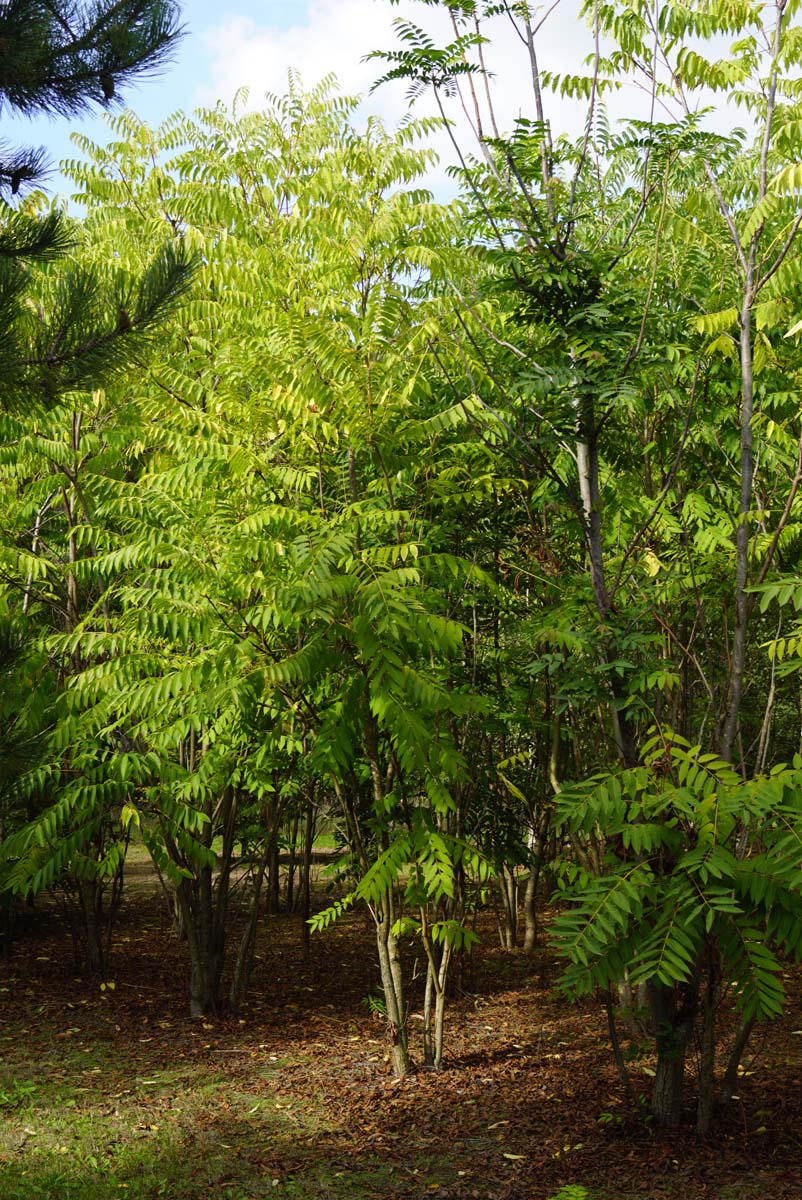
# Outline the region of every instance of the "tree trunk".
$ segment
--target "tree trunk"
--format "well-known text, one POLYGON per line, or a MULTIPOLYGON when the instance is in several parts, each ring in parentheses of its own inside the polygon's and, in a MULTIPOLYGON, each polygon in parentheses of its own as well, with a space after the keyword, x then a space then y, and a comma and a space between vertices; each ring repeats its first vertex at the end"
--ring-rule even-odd
MULTIPOLYGON (((238 795, 234 788, 227 786, 215 807, 212 796, 207 798, 207 814, 210 819, 204 827, 204 846, 210 852, 215 831, 222 835, 222 847, 216 858, 218 869, 216 880, 213 866, 208 861, 203 865, 193 864, 193 877, 182 879, 177 889, 177 897, 186 931, 190 960, 190 1013, 193 1017, 215 1014, 219 1009, 219 991, 223 968, 228 919, 230 877, 233 863, 238 795)), ((173 844, 172 851, 175 861, 180 861, 177 849, 173 844)))
POLYGON ((619 1078, 626 1090, 634 1108, 641 1116, 645 1115, 642 1098, 636 1093, 626 1064, 617 1028, 612 991, 608 988, 605 992, 605 1005, 608 1024, 608 1031, 619 1078))
POLYGON ((504 865, 499 873, 498 880, 498 889, 501 900, 501 904, 498 916, 499 938, 502 949, 511 950, 515 948, 517 941, 518 909, 517 898, 517 883, 514 871, 504 865))
POLYGON ((698 1005, 698 973, 687 987, 681 1008, 678 1006, 675 988, 656 982, 651 982, 648 987, 653 1032, 657 1049, 657 1063, 650 1110, 656 1126, 671 1128, 680 1125, 682 1113, 684 1070, 686 1055, 698 1005))
POLYGON ((190 991, 189 1004, 191 1017, 198 1017, 215 1014, 218 1010, 219 990, 223 961, 223 949, 215 935, 215 923, 212 919, 211 907, 207 893, 211 892, 211 868, 203 868, 199 875, 208 877, 208 881, 202 879, 182 880, 177 890, 177 897, 187 938, 190 961, 190 991))
POLYGON ((540 855, 530 867, 523 903, 523 909, 525 926, 524 941, 524 950, 532 953, 537 943, 538 926, 537 921, 537 892, 540 870, 540 855))
POLYGON ((675 1042, 661 1045, 658 1040, 658 1055, 650 1111, 656 1125, 662 1128, 675 1128, 681 1123, 685 1056, 685 1047, 675 1042))
POLYGON ((280 871, 279 850, 277 840, 271 851, 269 862, 267 897, 267 907, 269 915, 277 915, 280 909, 280 871))
POLYGON ((741 1023, 732 1047, 717 1099, 717 1108, 724 1111, 730 1104, 734 1096, 738 1080, 738 1070, 756 1019, 751 1017, 741 1023))
POLYGON ((709 1134, 714 1114, 715 1102, 715 1067, 716 1033, 715 1017, 718 1000, 718 988, 711 969, 708 973, 708 979, 704 997, 698 1080, 697 1117, 697 1132, 701 1138, 709 1134))
POLYGON ((248 909, 246 925, 241 938, 229 992, 229 1008, 232 1013, 237 1013, 242 996, 248 987, 253 966, 257 931, 259 922, 261 893, 270 851, 269 842, 266 842, 262 858, 258 864, 252 880, 252 889, 248 909))
POLYGON ((303 856, 299 886, 299 908, 301 920, 300 931, 302 956, 305 963, 310 961, 310 934, 309 921, 311 909, 311 867, 315 830, 315 811, 313 797, 307 801, 304 829, 303 856))
POLYGON ((220 982, 222 971, 222 957, 213 946, 204 945, 200 953, 193 957, 191 965, 190 988, 190 1017, 203 1017, 217 1014, 220 982))
POLYGON ((262 890, 267 870, 276 850, 284 805, 280 798, 275 797, 261 809, 264 826, 264 839, 261 857, 257 863, 252 879, 251 892, 246 923, 240 942, 229 993, 229 1007, 232 1012, 237 1011, 241 999, 248 986, 253 966, 262 890))
POLYGON ((83 933, 86 955, 86 968, 91 975, 101 978, 105 976, 106 958, 103 934, 102 895, 99 883, 94 879, 83 879, 78 881, 79 902, 83 921, 83 933))
POLYGON ((435 979, 432 964, 428 962, 427 967, 424 997, 423 1018, 423 1056, 424 1066, 433 1067, 435 1058, 434 1035, 434 1019, 433 1014, 435 998, 435 979))
MULTIPOLYGON (((576 399, 577 429, 576 454, 579 485, 585 524, 585 536, 591 580, 597 611, 602 622, 607 621, 614 606, 605 579, 599 467, 598 433, 592 396, 586 394, 576 399)), ((638 761, 637 744, 633 727, 625 708, 626 689, 622 680, 615 672, 610 672, 610 694, 609 714, 621 764, 626 767, 635 767, 638 761)), ((605 663, 609 664, 617 655, 618 647, 607 639, 601 650, 605 663)))
POLYGON ((292 819, 289 843, 289 858, 285 891, 286 899, 286 906, 285 911, 289 914, 294 912, 296 907, 295 884, 295 874, 297 863, 297 843, 299 823, 299 815, 296 811, 292 819))
POLYGON ((447 980, 452 951, 452 947, 448 942, 444 942, 442 946, 441 959, 439 969, 439 985, 437 991, 435 1010, 434 1039, 434 1054, 433 1065, 436 1070, 442 1069, 443 1057, 447 980))
POLYGON ((394 1073, 397 1078, 403 1078, 408 1074, 411 1066, 408 1047, 407 1013, 404 999, 401 967, 397 941, 392 931, 393 921, 392 897, 390 893, 373 909, 376 932, 380 971, 385 1002, 388 1030, 391 1040, 391 1055, 394 1073))
POLYGON ((749 548, 750 534, 749 515, 751 506, 754 474, 752 421, 754 404, 752 322, 754 247, 750 254, 744 288, 740 322, 741 405, 740 418, 740 487, 738 521, 735 534, 736 556, 735 587, 735 624, 731 654, 725 715, 720 750, 721 757, 731 763, 738 728, 746 658, 747 634, 753 599, 747 590, 749 579, 749 548))

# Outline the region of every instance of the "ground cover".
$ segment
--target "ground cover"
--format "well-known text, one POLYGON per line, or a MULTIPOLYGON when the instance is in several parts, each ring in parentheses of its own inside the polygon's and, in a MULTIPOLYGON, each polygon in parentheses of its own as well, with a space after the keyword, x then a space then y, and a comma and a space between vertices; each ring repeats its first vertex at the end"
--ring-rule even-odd
MULTIPOLYGON (((557 967, 549 951, 505 955, 493 945, 491 920, 450 1013, 447 1069, 396 1082, 390 1072, 383 1019, 368 999, 378 993, 369 928, 354 914, 313 940, 311 962, 302 963, 297 917, 276 917, 264 925, 250 998, 237 1017, 192 1022, 186 1014, 186 964, 161 897, 133 886, 123 908, 115 944, 112 981, 105 987, 74 974, 68 936, 57 912, 45 903, 23 917, 10 955, 0 961, 0 1195, 5 1200, 105 1200, 109 1197, 244 1200, 267 1196, 344 1200, 435 1196, 442 1200, 543 1200, 581 1185, 593 1200, 743 1200, 755 1196, 795 1200, 802 1194, 802 1126, 797 1086, 802 1033, 799 980, 789 977, 790 1019, 758 1035, 732 1116, 706 1145, 698 1143, 690 1126, 676 1134, 658 1133, 634 1120, 610 1062, 602 1004, 569 1005, 556 988, 557 967)), ((649 1060, 634 1064, 635 1086, 648 1090, 649 1060)))

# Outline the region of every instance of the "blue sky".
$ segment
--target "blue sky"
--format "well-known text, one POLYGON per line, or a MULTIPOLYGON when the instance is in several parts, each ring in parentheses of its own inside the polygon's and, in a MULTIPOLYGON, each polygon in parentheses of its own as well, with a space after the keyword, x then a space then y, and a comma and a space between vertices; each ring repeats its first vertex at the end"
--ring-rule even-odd
MULTIPOLYGON (((367 97, 370 85, 381 72, 380 64, 362 61, 371 50, 394 44, 393 20, 405 15, 447 41, 451 33, 443 13, 411 0, 392 5, 386 0, 235 0, 234 5, 207 0, 183 0, 182 14, 187 33, 175 48, 173 63, 157 76, 146 78, 124 91, 123 102, 154 125, 178 108, 189 109, 221 99, 229 102, 238 86, 249 85, 253 104, 266 91, 285 92, 288 70, 299 70, 304 85, 311 86, 325 74, 335 72, 344 91, 366 96, 361 113, 375 112, 391 127, 408 115, 404 84, 381 89, 374 97, 367 97)), ((3 113, 2 137, 12 144, 45 146, 54 169, 47 189, 58 193, 69 189, 57 170, 59 160, 78 155, 68 136, 76 128, 98 141, 108 140, 108 130, 99 114, 69 119, 13 119, 8 111, 3 113)), ((527 66, 505 20, 499 19, 490 58, 510 117, 529 111, 527 66)), ((559 7, 545 32, 551 66, 577 68, 577 14, 579 0, 559 0, 559 7)), ((439 147, 443 160, 452 156, 444 137, 439 147)), ((424 102, 416 110, 422 114, 435 111, 424 102)), ((439 186, 445 184, 444 170, 440 172, 439 186)))
MULTIPOLYGON (((142 117, 154 125, 179 108, 187 110, 221 100, 230 102, 238 86, 250 86, 252 105, 267 91, 281 93, 286 91, 288 70, 295 69, 308 88, 329 72, 336 73, 343 91, 365 97, 359 114, 376 113, 392 128, 409 114, 404 84, 389 86, 369 97, 369 88, 381 71, 381 63, 363 61, 371 50, 395 45, 393 21, 402 15, 426 27, 437 40, 447 41, 452 35, 444 11, 410 0, 391 5, 388 0, 237 0, 229 6, 213 0, 184 0, 182 7, 186 36, 176 45, 173 62, 159 75, 148 77, 127 89, 122 100, 142 117)), ((497 17, 485 55, 496 86, 499 124, 508 129, 518 115, 533 116, 528 60, 505 17, 497 17)), ((55 169, 60 159, 78 156, 68 137, 74 128, 103 143, 110 135, 100 115, 69 119, 10 120, 4 111, 1 133, 9 143, 45 146, 54 168, 48 190, 59 193, 70 189, 55 169)), ((577 19, 580 0, 559 0, 538 36, 540 65, 556 72, 577 72, 591 46, 588 28, 577 19)), ((584 121, 585 103, 549 99, 555 131, 579 136, 584 121)), ((609 100, 610 118, 648 115, 648 99, 632 83, 609 100)), ((453 191, 444 169, 454 155, 444 133, 434 143, 441 157, 441 168, 431 174, 428 184, 441 194, 453 191)), ((452 111, 463 145, 471 144, 466 122, 456 105, 452 111)), ((431 99, 415 109, 421 115, 434 113, 431 99)))
MULTIPOLYGON (((233 7, 210 0, 186 0, 182 5, 182 19, 187 32, 175 48, 172 62, 159 74, 146 77, 125 90, 122 102, 154 125, 178 108, 191 109, 212 99, 216 75, 221 71, 220 54, 214 32, 235 22, 249 23, 265 37, 278 36, 294 27, 304 27, 309 16, 310 3, 306 0, 238 0, 233 7)), ((100 141, 106 140, 108 131, 100 113, 71 118, 24 118, 3 112, 2 137, 11 144, 44 146, 54 169, 48 183, 48 190, 59 191, 64 184, 56 169, 59 159, 76 156, 77 151, 70 141, 70 131, 77 129, 100 141)), ((221 93, 221 97, 230 101, 231 95, 221 93)), ((287 61, 287 68, 296 65, 287 61)))

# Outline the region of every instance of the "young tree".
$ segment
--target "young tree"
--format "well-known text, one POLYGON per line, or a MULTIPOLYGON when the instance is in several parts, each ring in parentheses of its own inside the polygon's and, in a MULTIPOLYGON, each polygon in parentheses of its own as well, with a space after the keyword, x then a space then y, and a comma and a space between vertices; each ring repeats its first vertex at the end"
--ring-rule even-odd
MULTIPOLYGON (((603 706, 610 750, 580 755, 573 766, 579 777, 618 763, 625 772, 637 771, 652 726, 673 746, 673 726, 681 723, 689 743, 748 780, 771 766, 767 742, 775 699, 775 675, 756 667, 767 624, 756 621, 753 589, 770 578, 799 519, 798 412, 782 396, 799 368, 797 349, 783 335, 794 334, 799 272, 796 238, 800 223, 798 103, 794 71, 800 55, 799 5, 793 0, 758 5, 696 0, 587 0, 588 55, 582 72, 560 77, 542 66, 538 36, 545 16, 526 3, 443 0, 455 37, 443 48, 409 20, 398 22, 401 48, 385 53, 389 77, 408 77, 414 93, 430 85, 445 116, 448 96, 458 94, 477 137, 477 160, 453 140, 476 230, 476 254, 488 265, 484 294, 495 293, 507 321, 503 333, 474 348, 490 385, 483 396, 506 435, 506 451, 532 485, 548 483, 549 502, 565 533, 563 591, 568 594, 557 610, 542 608, 543 641, 591 650, 586 680, 573 676, 562 709, 603 706), (508 134, 500 131, 487 84, 492 18, 512 22, 529 66, 532 109, 508 134), (649 96, 651 114, 611 134, 602 98, 633 76, 649 96), (745 109, 756 135, 708 133, 698 110, 712 90, 745 109), (556 137, 545 101, 549 90, 587 103, 584 131, 577 141, 556 137), (729 58, 717 57, 721 38, 734 38, 729 58), (568 630, 560 628, 559 613, 572 609, 568 630)), ((648 995, 658 1055, 652 1114, 663 1125, 679 1120, 683 1060, 696 1019, 715 1005, 717 972, 740 972, 722 934, 699 940, 678 976, 637 969, 648 995)), ((584 867, 565 892, 582 907, 590 902, 593 878, 621 856, 615 829, 598 848, 572 830, 584 867)), ((755 824, 746 792, 734 846, 745 855, 755 824)), ((687 769, 681 779, 700 805, 708 797, 706 772, 687 769)), ((677 866, 673 853, 659 857, 659 876, 667 886, 677 866)), ((709 1086, 698 1107, 701 1130, 710 1122, 709 1086)), ((643 820, 636 803, 626 803, 629 820, 643 820)), ((773 936, 764 919, 757 940, 773 936)), ((461 316, 475 300, 461 296, 461 316)), ((644 938, 650 917, 636 927, 644 938)))
MULTIPOLYGON (((101 445, 119 444, 123 458, 109 454, 87 482, 92 512, 77 575, 92 605, 52 648, 80 665, 69 680, 59 743, 84 778, 91 759, 98 780, 129 788, 126 818, 138 820, 158 864, 173 873, 192 960, 192 1012, 216 1008, 226 925, 227 889, 235 840, 246 830, 252 847, 260 818, 265 846, 276 830, 271 797, 284 796, 281 775, 298 774, 301 754, 324 788, 338 787, 362 870, 389 850, 394 827, 407 830, 404 845, 434 882, 447 872, 430 846, 451 804, 447 785, 462 769, 449 724, 468 704, 448 673, 462 652, 462 629, 449 615, 448 579, 463 587, 465 571, 447 554, 420 480, 418 445, 429 435, 419 420, 439 305, 429 286, 455 254, 453 216, 414 185, 427 156, 410 145, 414 129, 390 139, 376 122, 360 135, 348 125, 352 102, 333 97, 326 83, 308 97, 295 90, 261 114, 214 109, 174 118, 154 132, 126 112, 114 125, 120 136, 107 149, 82 141, 90 162, 72 166, 89 211, 86 227, 99 260, 113 240, 120 263, 134 274, 161 234, 179 228, 202 259, 195 294, 169 329, 168 348, 129 384, 122 380, 104 395, 101 445), (116 424, 139 413, 139 434, 124 436, 116 424)), ((393 874, 372 873, 372 899, 388 1007, 398 987, 393 874)), ((401 1043, 406 1034, 405 1001, 399 995, 394 1023, 401 1043)))

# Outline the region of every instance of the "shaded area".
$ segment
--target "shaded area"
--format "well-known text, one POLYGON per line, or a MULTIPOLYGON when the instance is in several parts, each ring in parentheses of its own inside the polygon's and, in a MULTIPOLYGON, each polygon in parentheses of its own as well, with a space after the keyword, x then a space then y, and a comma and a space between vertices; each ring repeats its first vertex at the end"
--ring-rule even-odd
MULTIPOLYGON (((378 990, 370 929, 354 915, 313 941, 311 963, 301 960, 297 918, 272 918, 263 926, 250 998, 237 1018, 192 1022, 186 1015, 187 966, 160 899, 138 888, 127 898, 116 937, 113 989, 74 976, 59 915, 47 907, 23 917, 11 955, 0 963, 0 1194, 7 1200, 49 1196, 87 1200, 115 1195, 193 1200, 216 1196, 237 1200, 268 1195, 348 1198, 437 1196, 454 1200, 548 1200, 564 1183, 582 1184, 607 1200, 733 1200, 755 1196, 799 1200, 802 1126, 797 1087, 802 1032, 790 1020, 758 1035, 733 1114, 706 1146, 688 1130, 658 1134, 633 1120, 611 1065, 601 1004, 569 1005, 555 989, 556 968, 547 952, 507 955, 495 949, 489 924, 449 1015, 447 1069, 396 1082, 390 1073, 384 1020, 366 1002, 378 990)), ((649 1060, 633 1064, 637 1088, 649 1090, 649 1060)), ((789 977, 789 1013, 801 1012, 799 979, 789 977)))

